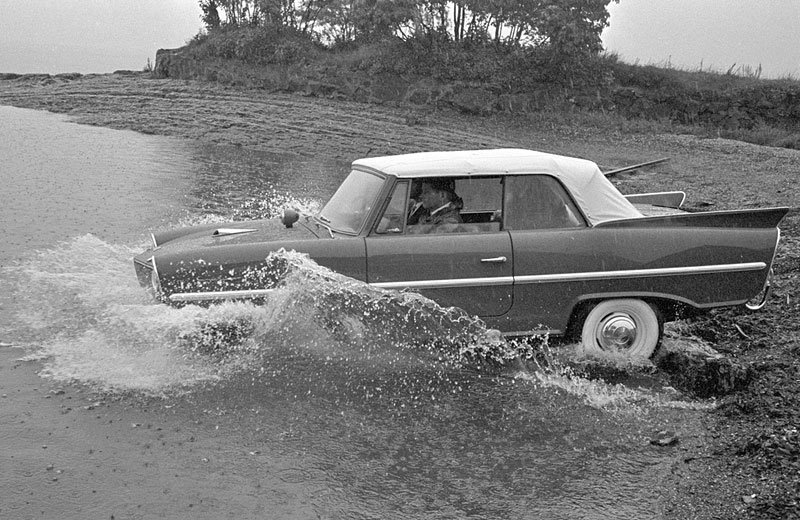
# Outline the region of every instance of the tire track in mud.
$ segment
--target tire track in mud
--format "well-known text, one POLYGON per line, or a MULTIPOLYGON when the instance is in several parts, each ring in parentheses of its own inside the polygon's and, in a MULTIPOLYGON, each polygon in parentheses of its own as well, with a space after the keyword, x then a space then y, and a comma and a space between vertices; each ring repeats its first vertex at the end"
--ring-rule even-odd
POLYGON ((348 161, 364 155, 380 155, 416 151, 510 146, 510 142, 426 114, 423 118, 407 109, 259 91, 235 91, 213 84, 112 75, 83 77, 76 81, 26 81, 22 79, 4 82, 0 101, 21 107, 42 108, 71 115, 77 122, 244 146, 267 152, 291 153, 303 156, 321 155, 348 161))

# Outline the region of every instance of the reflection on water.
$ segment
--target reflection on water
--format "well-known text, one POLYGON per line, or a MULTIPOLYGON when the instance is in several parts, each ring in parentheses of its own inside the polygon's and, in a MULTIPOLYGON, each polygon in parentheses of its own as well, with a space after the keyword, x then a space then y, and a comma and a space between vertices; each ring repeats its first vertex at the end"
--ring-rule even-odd
POLYGON ((4 240, 0 250, 0 262, 21 257, 28 251, 43 248, 72 237, 90 233, 107 240, 129 243, 137 239, 144 241, 150 230, 209 215, 240 219, 274 215, 287 203, 312 207, 331 194, 347 172, 347 165, 332 163, 323 158, 318 161, 247 151, 237 147, 216 146, 163 137, 69 123, 64 116, 31 110, 0 106, 0 200, 0 220, 4 228, 4 240), (291 194, 299 194, 299 200, 290 199, 291 194))
POLYGON ((174 218, 184 205, 185 193, 190 183, 191 161, 185 146, 180 141, 69 123, 63 116, 23 109, 0 106, 0 193, 3 203, 0 207, 0 219, 4 227, 4 238, 0 256, 0 262, 21 257, 31 250, 43 248, 77 235, 91 233, 113 240, 127 241, 144 236, 143 227, 157 226, 174 218))
MULTIPOLYGON (((416 296, 377 290, 327 271, 300 256, 286 254, 294 272, 287 285, 263 306, 241 303, 175 309, 151 302, 135 280, 131 260, 147 228, 220 217, 270 214, 286 200, 312 205, 330 194, 345 173, 346 165, 298 162, 289 157, 262 157, 233 149, 200 147, 188 142, 76 126, 54 116, 0 107, 0 132, 9 133, 10 120, 30 125, 23 143, 39 143, 37 150, 15 150, 13 171, 2 169, 6 196, 15 204, 0 210, 11 225, 0 278, 5 294, 0 340, 21 345, 42 365, 42 376, 62 384, 73 383, 123 404, 154 410, 169 432, 191 426, 210 454, 201 459, 215 468, 213 475, 187 461, 185 466, 204 491, 208 517, 219 516, 248 500, 263 504, 246 510, 297 518, 651 518, 659 515, 661 483, 672 462, 671 453, 649 446, 649 435, 655 430, 688 428, 696 413, 655 392, 582 380, 553 364, 548 370, 508 359, 514 345, 498 344, 480 322, 416 296), (21 182, 7 188, 16 175, 21 182)), ((153 492, 151 508, 168 517, 179 510, 173 498, 153 492)))

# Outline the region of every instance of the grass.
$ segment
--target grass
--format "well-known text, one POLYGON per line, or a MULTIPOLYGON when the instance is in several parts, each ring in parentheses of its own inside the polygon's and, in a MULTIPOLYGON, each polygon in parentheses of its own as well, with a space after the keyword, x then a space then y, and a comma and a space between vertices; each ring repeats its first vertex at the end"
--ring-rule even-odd
POLYGON ((610 125, 622 132, 676 132, 714 135, 764 145, 800 149, 800 81, 790 76, 777 79, 762 79, 762 66, 734 65, 723 71, 700 66, 696 69, 676 68, 669 61, 659 65, 624 64, 615 53, 605 53, 582 65, 583 76, 554 80, 554 74, 540 71, 543 61, 536 54, 485 47, 476 49, 453 46, 437 49, 441 56, 434 56, 419 44, 409 45, 391 41, 328 49, 304 40, 296 35, 280 38, 250 29, 200 35, 187 45, 194 58, 204 64, 200 78, 233 85, 299 92, 312 83, 346 83, 350 92, 374 90, 377 76, 390 83, 392 76, 407 83, 434 79, 443 92, 463 84, 484 89, 492 95, 513 94, 535 100, 536 110, 525 109, 526 117, 544 119, 551 125, 564 126, 571 124, 610 125))

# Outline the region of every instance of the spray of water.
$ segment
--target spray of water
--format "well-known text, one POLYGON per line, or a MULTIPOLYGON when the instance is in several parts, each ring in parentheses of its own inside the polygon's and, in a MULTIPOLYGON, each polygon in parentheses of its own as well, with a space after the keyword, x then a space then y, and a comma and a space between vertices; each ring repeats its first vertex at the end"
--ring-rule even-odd
POLYGON ((130 259, 136 251, 86 234, 4 270, 3 277, 15 281, 13 318, 4 326, 3 337, 28 348, 30 357, 44 360, 43 375, 62 381, 79 381, 103 390, 128 390, 159 393, 225 379, 243 371, 268 371, 294 357, 313 358, 315 362, 408 370, 433 363, 447 369, 461 366, 469 356, 485 357, 493 345, 503 343, 477 320, 455 309, 444 309, 416 294, 384 291, 328 271, 301 254, 281 251, 272 254, 267 268, 280 267, 286 275, 283 283, 268 300, 258 305, 247 302, 230 302, 208 307, 189 305, 178 309, 155 303, 136 283, 130 259))
POLYGON ((188 391, 198 385, 223 384, 232 380, 249 381, 251 385, 278 384, 293 386, 298 393, 346 394, 389 399, 419 399, 464 388, 464 373, 487 372, 531 383, 538 388, 556 389, 580 396, 592 407, 632 406, 643 399, 641 392, 584 378, 550 347, 547 337, 507 340, 480 320, 454 308, 444 308, 416 293, 381 290, 323 268, 304 255, 286 250, 271 253, 261 275, 273 277, 278 271, 283 281, 264 302, 230 302, 204 307, 192 305, 176 308, 156 303, 137 285, 130 259, 139 248, 110 244, 87 234, 3 270, 3 279, 15 281, 13 317, 3 326, 2 339, 28 348, 28 358, 43 361, 42 375, 58 381, 80 382, 102 391, 163 395, 188 391))
POLYGON ((231 216, 234 220, 263 219, 280 217, 284 209, 290 207, 304 214, 316 214, 320 209, 322 204, 318 199, 308 198, 298 198, 273 188, 266 190, 266 191, 244 201, 233 209, 231 216))

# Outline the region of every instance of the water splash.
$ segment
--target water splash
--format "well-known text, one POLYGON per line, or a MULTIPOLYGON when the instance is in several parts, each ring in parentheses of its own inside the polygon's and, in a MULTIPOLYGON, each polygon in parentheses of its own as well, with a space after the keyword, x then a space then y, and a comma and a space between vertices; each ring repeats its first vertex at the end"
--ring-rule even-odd
POLYGON ((311 198, 298 198, 274 188, 270 188, 245 200, 233 209, 231 217, 236 220, 277 218, 281 216, 285 208, 292 208, 304 214, 316 214, 321 208, 322 204, 319 199, 311 198))
POLYGON ((299 198, 272 187, 249 193, 247 197, 230 204, 227 200, 225 205, 219 205, 212 208, 205 207, 190 209, 177 222, 167 223, 157 231, 211 224, 228 223, 235 221, 280 218, 286 208, 292 208, 303 214, 314 215, 320 210, 322 203, 319 199, 307 197, 299 198))
POLYGON ((559 345, 558 349, 551 348, 549 344, 543 343, 534 351, 535 355, 528 357, 529 362, 515 373, 515 377, 538 388, 544 388, 564 393, 579 399, 589 407, 613 413, 642 415, 645 409, 662 408, 693 410, 709 410, 717 405, 712 401, 687 401, 677 391, 662 380, 652 363, 647 360, 635 360, 615 354, 587 356, 580 344, 559 345), (609 381, 596 373, 605 373, 612 377, 624 376, 625 383, 609 381))
POLYGON ((43 362, 42 375, 57 381, 78 382, 102 391, 163 395, 189 391, 199 385, 229 384, 280 388, 285 392, 330 396, 334 399, 364 400, 377 399, 403 407, 465 389, 478 372, 530 383, 536 388, 567 393, 584 400, 588 406, 606 410, 665 404, 669 398, 596 379, 590 379, 574 369, 573 348, 559 348, 557 356, 545 337, 508 340, 457 308, 444 308, 416 293, 381 290, 323 268, 301 253, 281 251, 270 254, 265 270, 280 270, 283 281, 264 303, 227 302, 207 307, 191 305, 177 308, 155 303, 137 283, 130 260, 137 249, 107 243, 90 234, 71 240, 2 271, 2 279, 15 281, 13 318, 2 326, 2 339, 27 348, 29 358, 43 362))
POLYGON ((181 330, 197 318, 198 309, 169 309, 153 305, 131 277, 131 248, 106 243, 91 235, 85 235, 38 254, 29 260, 5 269, 3 275, 15 281, 13 316, 3 331, 3 335, 29 351, 28 359, 35 358, 45 361, 41 374, 59 381, 81 381, 102 390, 141 390, 156 393, 167 387, 179 386, 220 378, 225 371, 205 360, 175 348, 181 330))
POLYGON ((78 381, 106 391, 136 391, 153 394, 183 390, 199 384, 226 380, 239 374, 302 373, 305 368, 291 365, 298 360, 329 367, 358 367, 361 382, 389 370, 410 373, 422 369, 442 374, 462 365, 467 353, 483 357, 498 340, 479 321, 455 309, 444 309, 416 294, 384 291, 334 273, 312 262, 307 256, 289 252, 274 252, 272 258, 284 266, 286 277, 280 288, 262 306, 244 302, 230 302, 208 307, 189 305, 178 309, 154 303, 137 284, 130 259, 136 251, 126 246, 109 244, 92 235, 81 236, 4 270, 3 278, 15 281, 13 317, 4 327, 3 336, 28 349, 29 357, 43 360, 42 375, 60 381, 78 381))

